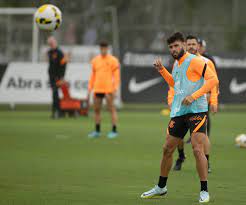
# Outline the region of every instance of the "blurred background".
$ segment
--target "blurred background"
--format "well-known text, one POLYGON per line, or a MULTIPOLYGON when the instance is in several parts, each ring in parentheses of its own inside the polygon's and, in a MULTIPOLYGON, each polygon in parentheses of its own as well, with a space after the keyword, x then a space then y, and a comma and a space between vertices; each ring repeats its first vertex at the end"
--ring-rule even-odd
MULTIPOLYGON (((113 35, 118 35, 118 42, 120 51, 131 49, 138 50, 161 51, 165 48, 165 41, 166 37, 175 31, 182 31, 187 34, 193 33, 206 40, 213 54, 230 53, 243 53, 246 49, 246 39, 245 12, 246 2, 243 0, 210 0, 206 1, 188 0, 157 0, 153 1, 143 0, 119 0, 115 1, 111 0, 85 0, 81 1, 77 0, 71 1, 60 0, 42 1, 33 1, 29 0, 25 1, 12 0, 8 1, 2 0, 0 3, 0 7, 15 7, 19 8, 28 7, 37 7, 48 2, 57 6, 63 11, 63 24, 59 31, 56 35, 63 45, 95 45, 102 37, 113 41, 113 35), (114 19, 118 25, 114 29, 114 19), (117 34, 112 33, 117 31, 117 34)), ((17 15, 6 15, 0 19, 1 25, 0 42, 1 48, 0 61, 23 60, 31 60, 32 36, 32 18, 28 15, 22 15, 20 19, 17 15), (19 46, 13 46, 16 42, 19 46)), ((41 35, 40 44, 44 43, 41 35)))
MULTIPOLYGON (((61 47, 71 55, 71 64, 76 63, 89 63, 92 57, 98 53, 98 47, 96 46, 101 39, 106 39, 110 42, 113 54, 120 58, 122 69, 122 83, 120 99, 127 103, 139 103, 143 102, 160 103, 165 103, 166 93, 161 91, 167 89, 166 84, 161 82, 142 92, 132 92, 129 85, 131 78, 137 75, 139 82, 158 76, 152 68, 152 61, 160 55, 164 60, 164 64, 169 67, 170 58, 165 40, 173 32, 180 31, 186 34, 193 34, 206 41, 208 53, 215 58, 221 84, 221 91, 220 100, 221 104, 231 104, 246 103, 245 81, 246 59, 244 54, 246 50, 246 37, 245 12, 246 2, 242 0, 210 0, 206 1, 188 0, 157 0, 153 1, 143 0, 119 0, 115 1, 109 0, 80 0, 68 1, 63 0, 39 1, 21 1, 13 0, 9 1, 1 0, 0 5, 0 43, 1 47, 0 56, 0 62, 4 68, 12 62, 45 62, 47 49, 46 41, 50 33, 39 31, 33 24, 33 19, 32 15, 37 7, 47 2, 56 5, 61 9, 63 17, 62 25, 59 30, 53 33, 58 40, 61 47), (144 96, 152 96, 148 99, 144 96), (147 72, 142 72, 145 68, 147 72)), ((86 82, 82 82, 84 90, 86 82)))

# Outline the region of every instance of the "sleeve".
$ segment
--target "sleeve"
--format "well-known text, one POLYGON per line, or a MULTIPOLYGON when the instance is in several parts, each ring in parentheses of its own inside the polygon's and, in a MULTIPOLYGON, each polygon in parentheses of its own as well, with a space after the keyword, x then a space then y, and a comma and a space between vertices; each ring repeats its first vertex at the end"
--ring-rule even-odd
POLYGON ((216 75, 217 75, 217 74, 214 63, 210 60, 208 60, 207 64, 216 75))
POLYGON ((91 63, 92 66, 91 73, 88 85, 88 89, 90 93, 91 92, 94 86, 95 78, 96 73, 95 75, 95 69, 94 68, 95 64, 93 60, 91 63))
POLYGON ((193 72, 200 76, 200 77, 204 77, 205 81, 204 85, 198 90, 192 94, 192 96, 195 100, 207 93, 214 87, 219 83, 218 79, 216 75, 212 70, 201 58, 197 57, 198 58, 193 58, 191 64, 190 64, 192 72, 193 72))
POLYGON ((211 105, 218 105, 218 91, 217 86, 216 86, 212 88, 210 97, 209 101, 211 105))
POLYGON ((168 84, 170 87, 174 87, 174 80, 172 76, 167 70, 164 66, 163 66, 161 70, 159 72, 168 84))
MULTIPOLYGON (((218 103, 218 85, 216 86, 211 89, 211 93, 209 101, 211 105, 217 105, 218 103)), ((218 78, 214 63, 210 60, 209 60, 207 64, 208 64, 208 65, 216 75, 217 77, 218 78)))
POLYGON ((113 69, 112 74, 113 72, 114 86, 113 84, 114 88, 114 91, 118 90, 120 83, 120 64, 118 60, 116 58, 113 65, 113 69))

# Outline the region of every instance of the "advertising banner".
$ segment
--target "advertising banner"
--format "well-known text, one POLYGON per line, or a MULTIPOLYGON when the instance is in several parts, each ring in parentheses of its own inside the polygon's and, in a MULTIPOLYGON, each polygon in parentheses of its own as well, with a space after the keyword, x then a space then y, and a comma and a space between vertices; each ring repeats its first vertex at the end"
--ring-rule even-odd
MULTIPOLYGON (((45 63, 11 63, 7 65, 1 65, 0 70, 0 103, 13 104, 46 104, 51 103, 51 91, 48 78, 48 65, 45 63)), ((72 97, 81 98, 86 98, 88 93, 87 89, 88 81, 90 73, 90 63, 68 63, 65 76, 65 80, 69 81, 71 95, 72 97)))
MULTIPOLYGON (((147 53, 136 53, 126 52, 123 57, 122 80, 122 96, 123 102, 132 103, 161 103, 166 102, 168 88, 167 84, 157 71, 154 68, 152 64, 156 58, 161 57, 165 66, 169 68, 169 71, 171 71, 170 67, 172 65, 170 56, 166 54, 163 55, 147 53)), ((215 56, 215 61, 216 61, 218 77, 220 81, 220 88, 219 103, 246 103, 246 58, 228 58, 215 56)))

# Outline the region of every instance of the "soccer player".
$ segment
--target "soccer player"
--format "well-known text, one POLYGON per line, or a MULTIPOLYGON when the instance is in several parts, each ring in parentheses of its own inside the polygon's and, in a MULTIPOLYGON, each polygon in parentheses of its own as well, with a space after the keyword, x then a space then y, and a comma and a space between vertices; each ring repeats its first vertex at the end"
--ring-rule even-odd
POLYGON ((155 60, 154 65, 157 70, 163 77, 170 87, 174 87, 175 92, 170 115, 171 119, 168 126, 166 141, 163 147, 163 155, 161 161, 159 182, 154 188, 142 194, 140 198, 151 198, 157 196, 165 195, 167 192, 167 183, 168 175, 172 166, 173 154, 177 146, 190 129, 191 140, 193 151, 196 161, 196 167, 200 180, 201 188, 199 202, 204 203, 209 201, 209 195, 207 183, 207 160, 204 153, 204 145, 207 139, 206 132, 206 122, 208 107, 208 105, 205 94, 218 84, 218 80, 216 76, 209 66, 199 57, 192 54, 187 53, 183 34, 178 32, 174 34, 167 39, 169 50, 175 61, 171 75, 162 64, 160 59, 155 60))
POLYGON ((207 49, 207 44, 205 40, 200 38, 198 38, 199 47, 198 51, 200 54, 201 55, 211 60, 215 66, 216 68, 216 64, 214 58, 210 55, 208 54, 207 49))
POLYGON ((49 66, 48 70, 49 78, 50 83, 52 91, 52 97, 53 101, 52 106, 52 118, 56 119, 62 117, 63 115, 60 109, 60 104, 58 93, 58 82, 63 80, 65 74, 66 66, 68 60, 68 56, 62 52, 62 51, 58 46, 57 40, 52 36, 50 36, 47 41, 48 44, 50 48, 48 52, 49 66))
POLYGON ((105 40, 100 43, 100 50, 101 54, 95 57, 92 61, 92 70, 88 88, 89 90, 89 97, 92 90, 94 93, 94 102, 95 124, 95 131, 89 133, 88 138, 95 138, 100 137, 101 133, 100 124, 101 126, 101 110, 103 98, 106 98, 107 105, 109 110, 111 114, 112 124, 112 131, 107 134, 107 137, 112 139, 118 136, 117 127, 117 112, 114 103, 114 98, 120 84, 120 64, 117 58, 107 53, 109 48, 108 44, 105 40))
MULTIPOLYGON (((205 64, 206 62, 211 69, 212 67, 213 72, 217 75, 214 63, 209 59, 205 57, 200 55, 199 50, 199 44, 198 39, 196 36, 190 35, 186 37, 186 48, 188 52, 201 57, 204 60, 205 64)), ((207 99, 210 106, 210 110, 213 114, 218 112, 218 89, 216 86, 210 91, 212 92, 207 93, 207 99)), ((184 143, 182 140, 181 142, 178 146, 178 150, 179 156, 174 167, 174 170, 181 170, 182 164, 183 163, 185 159, 184 148, 184 143)), ((211 170, 211 169, 209 161, 210 141, 208 140, 204 148, 206 159, 207 157, 208 163, 208 171, 210 174, 211 170)), ((170 105, 173 98, 174 93, 172 88, 171 87, 168 93, 168 102, 170 105)), ((207 134, 209 137, 209 130, 210 132, 209 126, 210 122, 209 115, 208 113, 207 124, 207 134)))

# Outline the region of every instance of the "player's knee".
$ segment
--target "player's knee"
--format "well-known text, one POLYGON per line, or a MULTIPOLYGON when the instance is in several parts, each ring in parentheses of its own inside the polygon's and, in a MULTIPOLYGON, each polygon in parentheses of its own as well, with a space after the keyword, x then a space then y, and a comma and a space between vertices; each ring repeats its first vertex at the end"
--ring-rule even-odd
POLYGON ((113 111, 113 107, 110 105, 107 106, 108 111, 112 112, 113 111))
POLYGON ((95 107, 94 110, 96 114, 100 114, 100 108, 99 107, 95 107))
POLYGON ((194 146, 193 147, 193 153, 195 157, 200 157, 198 156, 202 155, 203 151, 202 147, 198 145, 194 146))
POLYGON ((108 110, 113 113, 114 112, 116 111, 113 105, 109 106, 108 105, 108 110))
POLYGON ((163 153, 165 157, 171 157, 173 152, 172 153, 172 149, 170 145, 166 144, 163 146, 163 153))

